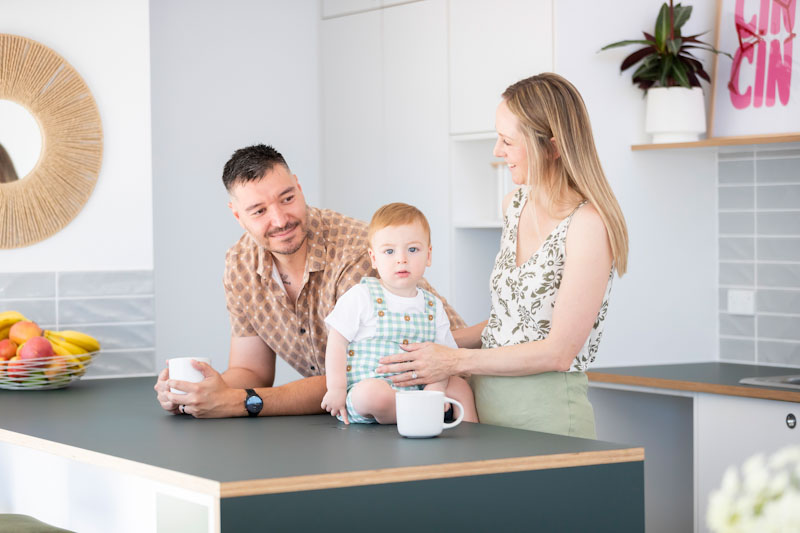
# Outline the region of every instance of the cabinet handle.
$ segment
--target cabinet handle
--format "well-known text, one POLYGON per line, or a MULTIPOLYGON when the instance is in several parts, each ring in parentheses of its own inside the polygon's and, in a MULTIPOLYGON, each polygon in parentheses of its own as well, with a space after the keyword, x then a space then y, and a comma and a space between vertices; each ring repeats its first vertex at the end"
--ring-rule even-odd
POLYGON ((795 428, 797 423, 795 415, 791 413, 789 413, 786 417, 786 424, 788 428, 793 429, 795 428))

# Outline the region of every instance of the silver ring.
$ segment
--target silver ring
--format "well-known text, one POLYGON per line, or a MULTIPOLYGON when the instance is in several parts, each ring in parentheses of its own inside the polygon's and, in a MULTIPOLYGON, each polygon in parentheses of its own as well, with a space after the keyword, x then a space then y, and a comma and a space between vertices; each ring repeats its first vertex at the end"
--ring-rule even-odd
POLYGON ((180 412, 183 414, 185 414, 185 405, 180 405, 179 408, 180 412))
POLYGON ((418 376, 415 370, 414 372, 413 370, 412 375, 412 379, 415 380, 419 377, 418 376))

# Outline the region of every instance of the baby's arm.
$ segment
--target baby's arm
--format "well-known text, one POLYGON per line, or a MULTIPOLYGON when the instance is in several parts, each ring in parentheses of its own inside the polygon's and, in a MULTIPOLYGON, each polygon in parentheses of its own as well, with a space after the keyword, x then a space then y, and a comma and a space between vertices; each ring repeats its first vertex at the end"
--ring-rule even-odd
POLYGON ((330 328, 326 351, 326 375, 327 391, 322 401, 321 407, 332 414, 332 416, 341 415, 345 424, 349 424, 346 406, 347 380, 345 368, 347 347, 350 342, 334 328, 330 328))

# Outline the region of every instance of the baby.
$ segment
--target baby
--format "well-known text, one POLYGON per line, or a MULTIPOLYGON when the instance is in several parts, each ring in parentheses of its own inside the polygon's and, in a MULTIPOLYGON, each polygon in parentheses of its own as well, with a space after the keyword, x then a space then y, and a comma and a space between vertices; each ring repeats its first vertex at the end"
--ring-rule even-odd
MULTIPOLYGON (((401 352, 400 344, 434 342, 457 348, 450 330, 450 324, 441 301, 428 291, 417 287, 431 261, 430 227, 422 212, 408 204, 394 203, 381 207, 374 215, 368 228, 369 254, 373 268, 377 269, 381 279, 366 277, 339 298, 334 309, 325 319, 329 332, 326 352, 327 392, 322 401, 322 408, 345 422, 396 424, 395 390, 419 390, 419 386, 403 387, 394 385, 387 374, 375 374, 379 358, 401 352)), ((464 404, 464 421, 478 422, 473 397, 468 384, 458 376, 424 386, 425 390, 440 391, 464 404)))

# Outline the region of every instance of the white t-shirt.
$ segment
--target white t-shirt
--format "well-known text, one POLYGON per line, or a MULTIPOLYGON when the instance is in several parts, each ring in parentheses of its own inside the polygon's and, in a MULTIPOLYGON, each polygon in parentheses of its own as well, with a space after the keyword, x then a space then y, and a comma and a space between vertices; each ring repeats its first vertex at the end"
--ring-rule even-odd
MULTIPOLYGON (((332 312, 326 317, 325 322, 328 327, 335 329, 350 342, 355 342, 375 336, 377 329, 377 315, 374 309, 371 295, 367 285, 359 283, 351 288, 338 299, 332 312)), ((384 289, 384 298, 389 311, 399 313, 415 312, 420 313, 427 313, 424 296, 419 289, 415 297, 404 297, 396 295, 384 289)), ((450 330, 450 323, 441 300, 434 296, 436 303, 436 311, 435 324, 436 330, 435 343, 457 348, 455 341, 450 330)))

